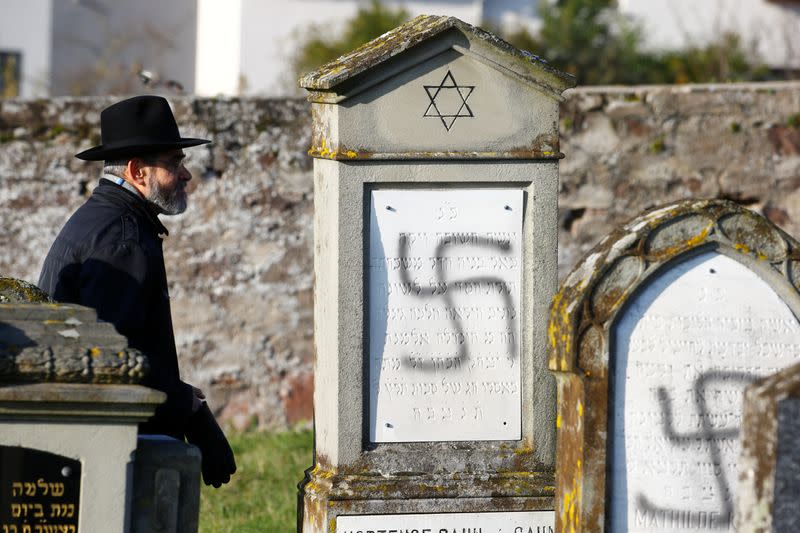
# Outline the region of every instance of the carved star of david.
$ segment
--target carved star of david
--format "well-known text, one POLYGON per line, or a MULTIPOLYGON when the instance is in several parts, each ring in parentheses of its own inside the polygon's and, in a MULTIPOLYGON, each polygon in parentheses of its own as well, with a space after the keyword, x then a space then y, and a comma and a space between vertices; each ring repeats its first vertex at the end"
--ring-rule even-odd
POLYGON ((430 100, 430 103, 423 116, 428 117, 439 118, 447 131, 450 131, 457 119, 463 117, 473 118, 474 114, 466 102, 474 90, 475 86, 458 85, 449 69, 440 84, 433 86, 425 85, 424 87, 430 100))

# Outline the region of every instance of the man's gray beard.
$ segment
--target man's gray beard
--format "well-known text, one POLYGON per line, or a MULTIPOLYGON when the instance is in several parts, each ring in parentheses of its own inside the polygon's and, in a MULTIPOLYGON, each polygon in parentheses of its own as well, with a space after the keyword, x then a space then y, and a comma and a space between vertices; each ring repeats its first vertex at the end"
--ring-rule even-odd
POLYGON ((161 214, 170 215, 176 215, 184 212, 187 208, 187 197, 183 187, 179 184, 171 193, 161 188, 157 180, 154 177, 150 182, 150 192, 146 199, 157 207, 161 214))

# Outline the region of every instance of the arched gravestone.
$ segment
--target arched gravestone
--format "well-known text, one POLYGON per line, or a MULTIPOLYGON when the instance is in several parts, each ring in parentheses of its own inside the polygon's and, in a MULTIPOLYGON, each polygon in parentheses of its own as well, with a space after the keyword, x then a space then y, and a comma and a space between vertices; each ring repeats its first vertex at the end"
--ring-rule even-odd
POLYGON ((800 295, 800 253, 797 242, 759 215, 728 201, 688 201, 650 211, 616 231, 599 244, 564 282, 551 307, 549 364, 558 382, 556 505, 557 531, 615 532, 732 531, 744 386, 800 359, 800 295))

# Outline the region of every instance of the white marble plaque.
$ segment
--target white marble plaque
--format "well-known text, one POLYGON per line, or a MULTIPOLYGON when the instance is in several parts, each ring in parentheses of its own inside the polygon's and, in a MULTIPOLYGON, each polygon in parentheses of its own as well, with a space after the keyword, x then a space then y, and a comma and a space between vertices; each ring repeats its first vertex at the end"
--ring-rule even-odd
POLYGON ((525 512, 452 513, 344 516, 337 516, 336 533, 541 533, 553 533, 555 516, 554 511, 529 511, 525 512))
POLYGON ((797 361, 800 356, 800 325, 788 307, 764 280, 739 262, 715 252, 707 252, 663 271, 636 296, 615 326, 613 342, 617 367, 613 370, 613 396, 609 404, 611 470, 607 504, 612 532, 733 531, 732 521, 740 446, 741 407, 744 387, 758 377, 766 376, 797 361))
POLYGON ((444 190, 376 190, 371 193, 368 252, 370 441, 375 442, 514 440, 521 439, 521 391, 519 317, 522 254, 521 249, 523 191, 516 189, 452 189, 444 190))

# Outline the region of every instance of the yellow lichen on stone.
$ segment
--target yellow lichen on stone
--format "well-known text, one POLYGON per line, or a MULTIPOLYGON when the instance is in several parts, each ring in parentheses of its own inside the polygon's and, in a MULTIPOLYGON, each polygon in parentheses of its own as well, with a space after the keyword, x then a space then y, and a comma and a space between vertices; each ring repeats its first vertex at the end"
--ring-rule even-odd
POLYGON ((96 347, 92 347, 89 351, 90 356, 94 358, 99 357, 102 353, 102 349, 99 349, 101 348, 94 346, 96 347))
POLYGON ((319 151, 319 155, 324 158, 325 158, 329 157, 331 153, 328 149, 327 146, 326 141, 323 137, 321 140, 321 148, 319 151))

